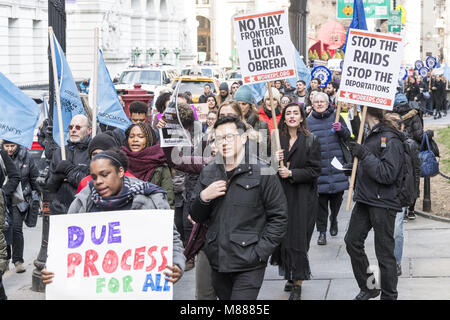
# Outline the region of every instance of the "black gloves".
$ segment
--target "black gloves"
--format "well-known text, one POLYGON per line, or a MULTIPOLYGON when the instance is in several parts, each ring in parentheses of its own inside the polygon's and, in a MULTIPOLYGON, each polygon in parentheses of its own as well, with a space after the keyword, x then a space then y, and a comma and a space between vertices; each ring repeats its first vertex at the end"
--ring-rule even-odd
POLYGON ((350 150, 353 156, 359 158, 357 159, 363 160, 367 156, 369 152, 365 146, 358 143, 354 141, 350 141, 348 144, 350 150))
POLYGON ((428 130, 425 132, 430 140, 431 139, 434 137, 434 131, 432 130, 428 130))
POLYGON ((57 166, 55 170, 55 173, 61 173, 67 175, 68 173, 74 166, 70 161, 66 160, 62 160, 57 166))

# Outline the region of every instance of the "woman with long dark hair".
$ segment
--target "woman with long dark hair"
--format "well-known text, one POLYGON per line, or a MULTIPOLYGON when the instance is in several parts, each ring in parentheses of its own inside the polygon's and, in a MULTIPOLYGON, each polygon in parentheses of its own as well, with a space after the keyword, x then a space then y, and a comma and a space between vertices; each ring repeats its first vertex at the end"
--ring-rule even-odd
POLYGON ((288 202, 288 228, 285 238, 272 256, 272 263, 279 266, 280 273, 287 281, 284 291, 292 291, 289 300, 300 300, 302 281, 310 279, 311 274, 308 253, 310 246, 310 242, 314 229, 318 199, 317 179, 320 175, 321 167, 321 156, 319 139, 309 131, 304 109, 296 103, 290 103, 283 111, 280 121, 280 142, 282 150, 276 153, 276 160, 284 162, 284 167, 280 167, 278 171, 288 202))

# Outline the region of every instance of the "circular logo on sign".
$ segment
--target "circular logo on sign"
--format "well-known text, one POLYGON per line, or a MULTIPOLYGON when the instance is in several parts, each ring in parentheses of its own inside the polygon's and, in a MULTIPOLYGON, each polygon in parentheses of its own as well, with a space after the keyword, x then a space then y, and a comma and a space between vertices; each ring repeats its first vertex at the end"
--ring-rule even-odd
POLYGON ((424 63, 420 60, 418 60, 415 62, 415 66, 416 70, 419 70, 424 67, 424 63))
POLYGON ((423 68, 419 69, 419 74, 420 76, 425 77, 428 75, 429 69, 425 67, 421 67, 423 68))
POLYGON ((318 66, 314 68, 311 73, 312 78, 317 78, 321 80, 321 86, 319 87, 324 88, 330 82, 332 77, 332 72, 326 67, 322 66, 318 66))
POLYGON ((431 56, 429 56, 426 60, 426 64, 429 69, 433 69, 436 66, 437 62, 436 58, 435 58, 431 56))

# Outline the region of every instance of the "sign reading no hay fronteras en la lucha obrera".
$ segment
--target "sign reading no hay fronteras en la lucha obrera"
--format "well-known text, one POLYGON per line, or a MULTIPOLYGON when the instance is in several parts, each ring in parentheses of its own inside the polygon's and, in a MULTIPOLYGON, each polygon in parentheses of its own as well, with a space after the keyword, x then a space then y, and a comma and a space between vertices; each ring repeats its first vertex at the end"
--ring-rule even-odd
POLYGON ((297 76, 296 71, 294 47, 290 37, 288 19, 288 15, 286 10, 278 10, 269 12, 241 15, 234 17, 234 31, 239 54, 240 66, 244 84, 248 84, 286 79, 292 77, 297 76))
POLYGON ((394 99, 397 91, 399 74, 400 72, 404 44, 402 36, 390 34, 378 33, 354 29, 350 29, 349 35, 338 96, 339 101, 344 102, 387 110, 393 110, 394 99))

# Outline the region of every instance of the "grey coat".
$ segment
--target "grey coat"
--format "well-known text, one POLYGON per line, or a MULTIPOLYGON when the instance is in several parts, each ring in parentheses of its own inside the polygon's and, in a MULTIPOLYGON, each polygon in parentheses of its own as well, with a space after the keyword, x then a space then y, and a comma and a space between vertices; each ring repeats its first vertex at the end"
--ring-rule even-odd
MULTIPOLYGON (((162 193, 156 193, 149 196, 138 195, 134 197, 131 210, 152 210, 156 209, 163 210, 171 210, 166 195, 162 193)), ((93 202, 91 198, 91 191, 89 187, 85 187, 81 192, 77 194, 68 211, 68 214, 85 213, 89 213, 89 210, 92 208, 93 202)), ((179 233, 176 228, 175 223, 173 226, 173 263, 177 265, 181 269, 182 273, 184 272, 185 264, 184 248, 179 233)), ((125 177, 124 179, 137 180, 137 179, 125 177)))

